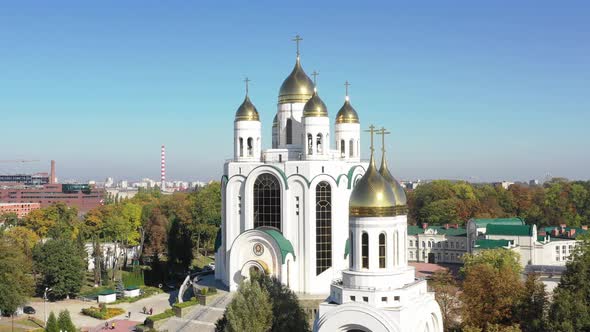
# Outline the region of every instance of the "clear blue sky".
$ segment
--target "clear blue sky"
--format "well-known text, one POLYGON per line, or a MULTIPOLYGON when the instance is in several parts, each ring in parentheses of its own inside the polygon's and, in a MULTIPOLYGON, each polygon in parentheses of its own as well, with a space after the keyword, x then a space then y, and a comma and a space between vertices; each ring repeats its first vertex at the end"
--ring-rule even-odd
POLYGON ((243 77, 251 77, 251 97, 262 116, 264 146, 270 146, 271 121, 276 111, 278 89, 294 64, 295 48, 290 39, 297 33, 303 36, 302 62, 306 72, 320 71, 319 90, 333 118, 343 101, 345 79, 351 82, 351 99, 365 127, 371 123, 391 129, 389 160, 396 176, 402 179, 459 178, 483 181, 488 180, 541 178, 546 174, 582 179, 590 179, 590 3, 586 1, 427 1, 411 4, 394 2, 340 1, 268 1, 264 2, 178 1, 3 1, 0 5, 0 159, 41 159, 41 163, 25 165, 0 164, 0 171, 49 169, 49 159, 57 159, 59 178, 102 179, 107 176, 134 178, 159 177, 159 145, 165 143, 168 151, 168 179, 219 179, 224 160, 232 155, 233 116, 244 96, 243 77))

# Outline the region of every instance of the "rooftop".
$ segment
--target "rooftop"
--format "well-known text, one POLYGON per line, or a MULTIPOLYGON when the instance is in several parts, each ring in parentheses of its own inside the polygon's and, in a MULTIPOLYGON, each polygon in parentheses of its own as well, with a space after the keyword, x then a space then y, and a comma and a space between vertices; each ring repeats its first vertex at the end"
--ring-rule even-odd
POLYGON ((511 218, 472 218, 471 220, 476 224, 477 228, 484 228, 489 224, 513 225, 525 225, 524 221, 522 219, 515 217, 511 218))
POLYGON ((479 239, 481 240, 476 240, 475 245, 476 248, 481 249, 487 249, 502 248, 509 247, 513 241, 509 240, 499 240, 483 239, 479 239))
POLYGON ((486 235, 497 235, 520 236, 531 236, 532 234, 533 228, 529 225, 504 224, 487 224, 486 229, 486 235))
MULTIPOLYGON (((438 234, 452 236, 466 236, 467 233, 465 227, 459 227, 455 228, 451 227, 447 228, 444 226, 427 226, 426 230, 434 230, 438 234)), ((425 229, 421 227, 413 225, 409 225, 407 231, 409 235, 425 234, 425 229)))

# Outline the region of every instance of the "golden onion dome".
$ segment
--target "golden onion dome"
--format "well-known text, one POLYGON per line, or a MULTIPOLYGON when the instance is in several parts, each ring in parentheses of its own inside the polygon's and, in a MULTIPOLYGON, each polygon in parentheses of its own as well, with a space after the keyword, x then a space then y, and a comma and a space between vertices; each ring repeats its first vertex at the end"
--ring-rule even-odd
POLYGON ((319 96, 315 90, 313 95, 305 104, 303 110, 303 117, 328 117, 328 111, 326 106, 319 96))
POLYGON ((235 119, 235 121, 259 121, 259 114, 257 110, 250 100, 247 94, 246 96, 242 104, 241 104, 236 112, 235 119))
POLYGON ((352 106, 350 103, 349 98, 347 97, 343 106, 341 107, 336 116, 336 124, 349 123, 360 123, 358 115, 356 111, 352 106))
POLYGON ((401 185, 392 175, 388 168, 385 155, 384 153, 382 160, 381 166, 380 167, 379 172, 387 182, 391 185, 395 198, 395 205, 398 207, 407 206, 407 200, 406 195, 404 189, 401 185))
POLYGON ((297 57, 295 66, 289 76, 284 81, 281 86, 279 94, 279 104, 290 103, 305 103, 312 97, 314 90, 314 84, 304 71, 300 63, 299 57, 297 57))
POLYGON ((372 152, 368 169, 355 186, 351 194, 349 202, 349 210, 350 216, 359 217, 372 217, 395 216, 395 209, 396 199, 390 184, 384 179, 376 169, 372 152))

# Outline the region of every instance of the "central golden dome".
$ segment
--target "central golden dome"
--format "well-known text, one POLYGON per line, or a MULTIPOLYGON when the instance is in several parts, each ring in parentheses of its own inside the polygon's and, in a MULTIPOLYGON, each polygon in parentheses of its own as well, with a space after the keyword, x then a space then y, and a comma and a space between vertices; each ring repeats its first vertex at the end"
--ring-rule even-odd
POLYGON ((279 104, 290 103, 305 103, 312 97, 314 90, 314 85, 311 79, 305 73, 300 63, 299 56, 297 58, 295 66, 289 76, 284 81, 281 86, 279 94, 279 104))
POLYGON ((369 167, 363 176, 354 187, 349 202, 349 210, 350 216, 359 217, 372 217, 395 216, 395 207, 396 201, 395 196, 390 185, 380 174, 376 168, 372 152, 369 167))
POLYGON ((245 99, 236 112, 235 117, 235 121, 259 121, 259 115, 257 110, 250 100, 248 96, 246 95, 245 99))
POLYGON ((358 115, 356 111, 352 106, 349 101, 348 96, 344 104, 338 112, 336 116, 336 124, 349 123, 360 123, 358 115))
POLYGON ((325 104, 321 99, 315 90, 313 95, 305 104, 303 110, 303 117, 328 117, 328 113, 327 108, 325 104))

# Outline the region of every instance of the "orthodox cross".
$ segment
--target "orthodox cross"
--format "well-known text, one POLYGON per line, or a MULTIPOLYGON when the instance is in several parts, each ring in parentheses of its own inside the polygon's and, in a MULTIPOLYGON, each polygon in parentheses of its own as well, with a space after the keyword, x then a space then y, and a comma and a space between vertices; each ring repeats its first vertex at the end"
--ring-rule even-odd
POLYGON ((369 130, 365 130, 365 132, 369 132, 370 134, 370 146, 371 154, 373 154, 374 150, 374 143, 373 139, 375 130, 375 126, 374 125, 370 125, 369 128, 369 130))
POLYGON ((314 70, 314 72, 312 73, 314 85, 315 87, 317 84, 317 76, 319 76, 319 72, 318 72, 314 70))
POLYGON ((344 85, 345 85, 346 95, 347 98, 348 96, 348 91, 350 85, 351 85, 347 80, 344 85))
POLYGON ((298 58, 300 54, 299 47, 299 42, 303 40, 300 36, 300 35, 297 34, 294 39, 291 40, 296 42, 297 52, 297 56, 298 58))
POLYGON ((388 131, 385 131, 387 130, 383 127, 377 131, 377 135, 382 135, 382 149, 381 149, 384 154, 385 152, 385 135, 392 133, 388 131))
POLYGON ((249 91, 249 82, 251 81, 247 76, 244 80, 246 89, 246 95, 248 95, 249 91))

